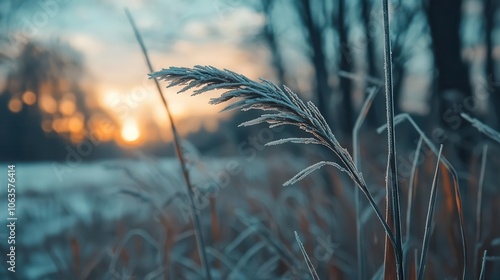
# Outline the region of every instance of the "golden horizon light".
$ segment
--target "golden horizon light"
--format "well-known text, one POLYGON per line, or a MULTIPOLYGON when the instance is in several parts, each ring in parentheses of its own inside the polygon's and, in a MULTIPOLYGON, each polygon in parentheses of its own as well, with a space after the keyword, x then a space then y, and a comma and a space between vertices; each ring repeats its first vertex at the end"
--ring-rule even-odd
POLYGON ((132 120, 127 120, 123 125, 121 129, 121 136, 123 140, 130 143, 138 140, 140 136, 140 132, 138 126, 136 122, 132 120))

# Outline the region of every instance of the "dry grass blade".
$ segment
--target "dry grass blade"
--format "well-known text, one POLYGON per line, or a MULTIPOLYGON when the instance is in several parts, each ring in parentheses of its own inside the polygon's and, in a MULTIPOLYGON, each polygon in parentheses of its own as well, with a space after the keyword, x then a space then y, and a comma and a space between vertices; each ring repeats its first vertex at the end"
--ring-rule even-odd
POLYGON ((266 123, 271 127, 286 125, 295 126, 310 134, 315 139, 315 143, 325 146, 337 156, 341 163, 340 165, 366 196, 382 225, 391 243, 396 244, 393 234, 383 217, 368 188, 362 175, 356 167, 348 151, 342 147, 333 134, 328 124, 315 105, 311 102, 304 103, 296 94, 286 87, 282 89, 271 82, 264 80, 257 82, 251 80, 244 76, 228 70, 220 70, 211 66, 195 66, 194 68, 172 67, 150 74, 152 78, 168 81, 168 87, 182 86, 179 92, 184 92, 188 90, 193 90, 192 95, 197 95, 208 91, 217 90, 225 91, 220 97, 212 98, 210 104, 219 104, 235 100, 232 104, 226 106, 223 111, 239 109, 243 111, 258 110, 270 112, 240 125, 247 126, 266 123))
MULTIPOLYGON (((276 111, 272 114, 265 114, 258 118, 241 124, 241 126, 248 126, 263 123, 267 123, 272 127, 284 125, 291 125, 296 126, 311 134, 315 140, 314 143, 326 146, 337 155, 345 167, 356 179, 358 183, 364 185, 364 181, 354 165, 350 155, 346 150, 342 148, 323 117, 319 112, 316 106, 312 102, 305 103, 286 87, 284 91, 271 82, 263 80, 259 84, 243 76, 228 70, 220 70, 214 67, 195 66, 193 69, 173 67, 151 74, 151 77, 169 81, 169 86, 184 86, 179 92, 195 89, 193 95, 200 94, 207 91, 218 89, 227 90, 220 97, 211 99, 210 104, 220 104, 238 98, 240 99, 227 106, 224 110, 240 109, 244 111, 257 109, 267 111, 276 111)), ((295 138, 291 140, 281 140, 285 142, 299 141, 295 138)), ((279 144, 276 140, 273 144, 279 144)), ((304 140, 310 142, 312 140, 304 140)))
POLYGON ((480 132, 484 134, 493 140, 499 143, 500 143, 500 133, 488 126, 483 123, 475 118, 471 117, 465 113, 461 113, 461 117, 471 123, 473 127, 474 127, 480 132))
MULTIPOLYGON (((446 168, 451 172, 453 179, 454 186, 455 206, 456 206, 459 218, 459 225, 461 237, 462 248, 463 252, 462 257, 463 268, 462 273, 462 279, 466 279, 467 267, 467 247, 465 235, 464 220, 464 215, 463 211, 461 195, 459 189, 458 175, 456 171, 448 160, 443 156, 441 159, 446 168)), ((405 113, 396 116, 394 120, 396 126, 406 120, 411 124, 426 144, 436 156, 439 152, 433 143, 425 134, 420 128, 414 121, 409 114, 405 113)), ((380 133, 387 128, 385 124, 377 129, 377 132, 380 133)))
POLYGON ((386 107, 388 147, 388 159, 386 173, 386 220, 393 230, 395 238, 395 244, 390 244, 386 237, 385 269, 384 273, 386 279, 404 279, 403 265, 402 260, 402 249, 400 217, 400 203, 397 173, 396 139, 394 125, 394 110, 392 66, 392 57, 390 33, 389 14, 389 9, 388 0, 382 0, 383 15, 384 37, 384 60, 386 107), (394 262, 396 269, 395 274, 392 266, 394 262))
POLYGON ((474 272, 476 272, 477 268, 478 256, 479 250, 482 245, 481 235, 482 235, 481 229, 482 225, 481 220, 482 222, 482 200, 484 184, 484 178, 485 174, 486 162, 488 150, 488 146, 484 145, 483 147, 481 163, 481 168, 479 180, 478 185, 477 202, 476 209, 476 227, 475 240, 474 263, 474 272))
POLYGON ((266 248, 267 243, 264 241, 260 241, 262 242, 257 243, 247 250, 245 252, 239 259, 237 263, 232 268, 230 273, 229 274, 228 279, 237 279, 244 278, 244 275, 241 270, 249 261, 249 260, 261 250, 266 248))
POLYGON ((413 221, 413 213, 412 215, 413 208, 413 204, 414 198, 416 194, 416 182, 415 182, 417 177, 415 176, 421 150, 423 140, 420 136, 417 146, 414 159, 412 165, 409 182, 408 199, 407 215, 406 219, 407 225, 406 224, 407 234, 406 232, 408 242, 411 238, 413 221))
POLYGON ((422 250, 420 259, 420 263, 417 280, 422 280, 424 276, 427 254, 431 232, 432 222, 433 216, 435 209, 435 205, 437 193, 437 182, 440 168, 443 145, 441 145, 439 150, 434 177, 433 179, 430 198, 426 220, 424 238, 422 244, 422 250))
POLYGON ((420 156, 423 141, 422 137, 420 137, 415 151, 415 155, 412 164, 410 176, 409 180, 408 193, 408 202, 406 214, 406 238, 404 242, 403 249, 403 262, 404 266, 410 265, 409 269, 413 269, 414 273, 413 274, 411 270, 409 273, 411 279, 416 279, 417 275, 417 266, 412 263, 408 263, 411 258, 412 249, 414 248, 414 239, 413 220, 414 202, 416 195, 417 177, 417 167, 420 156))
MULTIPOLYGON (((360 216, 360 224, 362 225, 366 223, 371 219, 373 212, 370 208, 366 207, 361 213, 360 216)), ((380 192, 375 195, 374 200, 378 203, 380 203, 385 197, 385 195, 381 192, 380 192)))
POLYGON ((317 163, 316 163, 304 169, 298 173, 293 177, 284 183, 283 186, 288 186, 293 184, 303 179, 308 175, 313 172, 322 167, 322 166, 329 165, 333 166, 340 170, 340 171, 348 173, 348 171, 339 165, 333 162, 326 161, 322 161, 317 163))
MULTIPOLYGON (((193 212, 194 227, 196 232, 195 236, 197 243, 198 251, 205 273, 204 272, 206 279, 210 280, 211 278, 210 267, 207 259, 204 239, 202 233, 200 220, 194 204, 194 190, 190 180, 189 174, 180 144, 180 138, 176 128, 167 102, 163 94, 160 86, 157 80, 155 80, 155 84, 169 119, 174 140, 174 144, 177 156, 179 160, 186 185, 188 195, 193 212)), ((154 70, 150 61, 146 48, 139 31, 136 26, 132 16, 128 9, 125 9, 126 14, 145 58, 149 71, 154 73, 154 70)))
POLYGON ((141 237, 145 241, 149 243, 154 248, 155 248, 158 253, 157 258, 158 262, 160 262, 162 253, 161 246, 149 233, 142 229, 133 229, 128 232, 118 243, 117 247, 112 256, 109 265, 108 270, 111 275, 116 271, 117 262, 121 252, 125 249, 126 244, 134 237, 141 237))
POLYGON ((295 231, 294 230, 295 237, 301 251, 305 260, 305 261, 310 273, 313 280, 318 280, 320 279, 304 247, 301 241, 297 232, 295 231))
POLYGON ((236 238, 228 244, 224 250, 224 254, 226 255, 230 255, 234 249, 235 249, 247 238, 253 234, 255 230, 253 228, 249 227, 248 227, 237 236, 239 237, 236 238))
MULTIPOLYGON (((353 130, 353 156, 356 167, 361 171, 361 162, 359 148, 359 131, 364 121, 376 95, 380 89, 378 87, 370 88, 369 93, 363 104, 359 114, 356 120, 353 130)), ((358 267, 358 271, 359 275, 358 279, 365 279, 365 270, 364 249, 364 245, 362 237, 362 231, 363 225, 361 217, 362 208, 360 195, 359 188, 355 188, 355 197, 356 221, 357 249, 358 267)))
POLYGON ((313 138, 284 138, 286 139, 281 139, 269 142, 264 145, 267 146, 271 146, 278 145, 286 143, 307 144, 317 144, 321 145, 321 142, 313 138))
POLYGON ((361 169, 361 160, 359 150, 359 131, 366 117, 375 97, 379 91, 379 87, 373 87, 369 89, 369 93, 362 106, 359 114, 354 125, 353 132, 353 156, 355 164, 360 171, 361 169))
POLYGON ((483 256, 481 269, 480 273, 479 280, 484 280, 485 276, 485 272, 487 256, 487 250, 484 250, 483 256))
POLYGON ((280 258, 279 256, 276 256, 269 258, 265 263, 260 266, 258 271, 256 275, 256 277, 260 279, 265 278, 265 275, 268 275, 271 271, 275 270, 279 262, 280 258))
POLYGON ((299 262, 295 259, 293 255, 284 244, 277 239, 270 230, 265 227, 255 218, 248 215, 241 210, 237 210, 236 214, 240 219, 242 223, 256 233, 265 240, 268 244, 270 248, 274 249, 277 254, 295 275, 300 275, 298 270, 299 266, 299 262))
POLYGON ((384 82, 374 77, 368 76, 363 77, 346 71, 342 71, 342 70, 338 72, 338 75, 341 77, 352 79, 352 80, 360 82, 365 82, 365 81, 374 85, 381 86, 385 85, 384 84, 384 82))

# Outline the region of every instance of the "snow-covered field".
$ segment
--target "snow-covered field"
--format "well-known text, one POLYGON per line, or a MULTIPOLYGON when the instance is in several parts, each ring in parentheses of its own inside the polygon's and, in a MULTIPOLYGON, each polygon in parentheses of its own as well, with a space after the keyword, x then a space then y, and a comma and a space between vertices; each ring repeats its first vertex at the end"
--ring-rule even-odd
MULTIPOLYGON (((16 163, 16 236, 17 264, 23 279, 50 279, 55 275, 61 275, 61 270, 71 275, 78 268, 80 275, 90 275, 98 271, 97 275, 102 276, 102 271, 110 270, 111 261, 101 261, 107 258, 112 260, 120 236, 133 229, 161 226, 157 219, 158 209, 173 217, 172 225, 179 224, 180 230, 188 224, 189 218, 183 196, 185 188, 178 161, 174 159, 161 159, 142 158, 135 160, 112 160, 78 164, 73 166, 57 164, 51 162, 41 163, 16 163), (79 264, 73 263, 77 254, 79 264)), ((273 184, 280 189, 283 182, 303 167, 291 158, 285 157, 265 160, 257 158, 194 159, 190 160, 190 176, 195 187, 200 190, 197 199, 200 212, 209 212, 208 196, 200 194, 206 191, 223 203, 221 207, 238 208, 238 199, 226 199, 237 194, 243 187, 255 196, 265 199, 259 192, 273 184)), ((1 202, 0 220, 7 221, 8 213, 6 203, 1 202)), ((8 236, 8 231, 3 226, 0 232, 2 241, 8 236)), ((7 174, 6 164, 1 164, 0 174, 7 174)), ((0 197, 6 198, 7 188, 1 188, 0 197)))

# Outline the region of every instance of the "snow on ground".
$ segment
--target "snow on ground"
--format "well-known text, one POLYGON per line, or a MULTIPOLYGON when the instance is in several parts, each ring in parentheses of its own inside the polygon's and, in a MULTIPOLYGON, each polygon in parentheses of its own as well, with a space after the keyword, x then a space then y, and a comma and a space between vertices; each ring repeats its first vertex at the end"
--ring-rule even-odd
MULTIPOLYGON (((156 194, 163 194, 162 201, 177 192, 184 192, 185 187, 177 158, 157 160, 146 158, 138 160, 110 160, 79 164, 73 167, 59 163, 48 162, 42 163, 16 163, 16 216, 21 224, 27 219, 30 223, 22 225, 25 230, 18 236, 26 246, 37 244, 49 235, 71 228, 77 220, 91 223, 95 211, 105 220, 116 220, 128 214, 141 215, 148 215, 135 208, 130 208, 131 201, 135 203, 137 199, 122 192, 126 190, 137 190, 152 191, 156 194), (97 201, 101 209, 95 209, 97 201)), ((251 167, 245 167, 248 162, 243 158, 229 158, 227 159, 205 159, 191 163, 190 174, 193 184, 202 189, 214 185, 210 183, 219 180, 221 184, 230 185, 233 177, 243 178, 251 182, 259 183, 267 177, 266 162, 261 159, 252 160, 251 167)), ((0 209, 0 220, 5 221, 8 213, 6 203, 2 202, 4 209, 0 209)), ((3 162, 0 166, 0 174, 7 174, 7 164, 3 162)), ((7 187, 0 188, 0 197, 6 198, 7 187)), ((4 238, 7 233, 3 228, 0 233, 4 238)))
MULTIPOLYGON (((49 252, 56 255, 63 260, 71 260, 71 239, 76 238, 86 246, 80 250, 93 250, 97 247, 107 248, 116 236, 117 225, 123 222, 132 227, 152 219, 155 205, 163 205, 169 199, 180 193, 185 193, 185 185, 177 158, 154 159, 145 157, 134 160, 112 160, 91 162, 72 165, 51 162, 37 163, 16 163, 16 244, 19 255, 19 263, 26 267, 31 267, 22 274, 27 279, 34 279, 60 271, 49 252), (141 199, 146 196, 148 200, 141 199)), ((272 185, 280 189, 283 182, 304 167, 299 160, 287 157, 249 158, 240 157, 219 159, 194 157, 189 159, 190 175, 193 185, 203 191, 218 186, 217 195, 222 194, 225 207, 238 206, 238 200, 226 199, 238 194, 236 189, 241 188, 252 190, 265 189, 272 185)), ((5 187, 0 188, 0 198, 4 199, 0 204, 0 221, 7 221, 7 194, 6 179, 7 163, 0 163, 0 176, 5 187)), ((182 221, 182 208, 174 204, 169 213, 182 221)), ((5 241, 8 234, 6 226, 0 228, 0 239, 5 241)))

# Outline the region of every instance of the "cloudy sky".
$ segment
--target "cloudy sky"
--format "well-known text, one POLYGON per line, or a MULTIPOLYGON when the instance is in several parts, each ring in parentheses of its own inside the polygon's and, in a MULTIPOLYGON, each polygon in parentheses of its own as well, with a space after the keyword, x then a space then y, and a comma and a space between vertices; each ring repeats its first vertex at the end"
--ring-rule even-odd
MULTIPOLYGON (((151 81, 147 79, 148 70, 138 44, 123 9, 129 8, 143 37, 155 69, 177 66, 211 65, 221 68, 227 68, 255 79, 259 77, 273 79, 273 70, 269 63, 270 54, 264 44, 256 39, 265 23, 265 17, 254 7, 258 1, 232 0, 51 0, 42 1, 25 0, 25 4, 18 7, 2 20, 9 20, 8 25, 12 34, 45 43, 61 41, 69 45, 81 54, 88 74, 86 80, 92 92, 90 98, 112 113, 116 104, 125 100, 133 110, 133 115, 118 120, 121 124, 140 128, 152 123, 164 128, 169 127, 165 112, 151 81), (141 100, 130 101, 129 97, 137 92, 148 92, 141 100)), ((280 38, 281 48, 288 74, 293 78, 294 86, 308 98, 313 70, 303 55, 308 51, 303 36, 293 25, 294 15, 287 5, 281 5, 276 11, 274 25, 280 38)), ((401 107, 410 112, 427 114, 429 78, 432 74, 432 61, 425 36, 418 36, 419 40, 412 42, 412 57, 409 61, 408 74, 412 78, 406 80, 401 107)), ((217 115, 218 108, 207 105, 210 95, 193 98, 186 94, 177 96, 172 89, 165 91, 172 111, 178 121, 190 119, 189 125, 183 126, 185 132, 198 130, 202 126, 210 130, 216 129, 217 117, 228 117, 228 115, 217 115)), ((466 46, 474 44, 478 39, 472 35, 477 28, 465 28, 466 46)), ((467 16, 465 27, 477 26, 477 16, 467 16)), ((10 11, 9 3, 18 2, 13 0, 0 2, 0 11, 10 11)), ((349 15, 355 23, 360 20, 356 14, 360 10, 353 6, 349 15)), ((353 94, 357 104, 361 102, 363 94, 361 88, 353 94)), ((423 34, 417 23, 414 34, 423 34)), ((354 27, 351 37, 360 36, 354 27)), ((474 7, 467 7, 466 11, 475 11, 474 7)), ((327 55, 336 56, 337 52, 333 51, 327 55)), ((336 50, 335 46, 331 46, 330 50, 336 50)))
MULTIPOLYGON (((177 66, 211 65, 236 71, 253 78, 273 75, 268 66, 268 51, 259 44, 244 45, 245 40, 255 37, 264 23, 264 16, 248 5, 243 5, 240 1, 218 0, 189 0, 185 1, 169 0, 164 1, 154 0, 91 0, 87 1, 71 0, 50 0, 30 3, 20 7, 10 26, 19 35, 42 42, 63 41, 82 54, 95 97, 101 105, 112 111, 114 104, 138 91, 146 89, 148 93, 146 97, 129 105, 134 108, 133 123, 154 122, 165 128, 168 124, 158 96, 147 76, 148 70, 138 44, 123 9, 129 8, 142 35, 155 69, 177 66)), ((176 95, 173 90, 165 90, 172 111, 179 119, 196 116, 214 115, 220 108, 211 107, 207 102, 210 96, 193 98, 186 95, 176 95)), ((188 130, 195 130, 202 126, 213 129, 217 122, 212 118, 199 118, 201 121, 188 130)), ((125 124, 132 120, 119 120, 125 124)))

